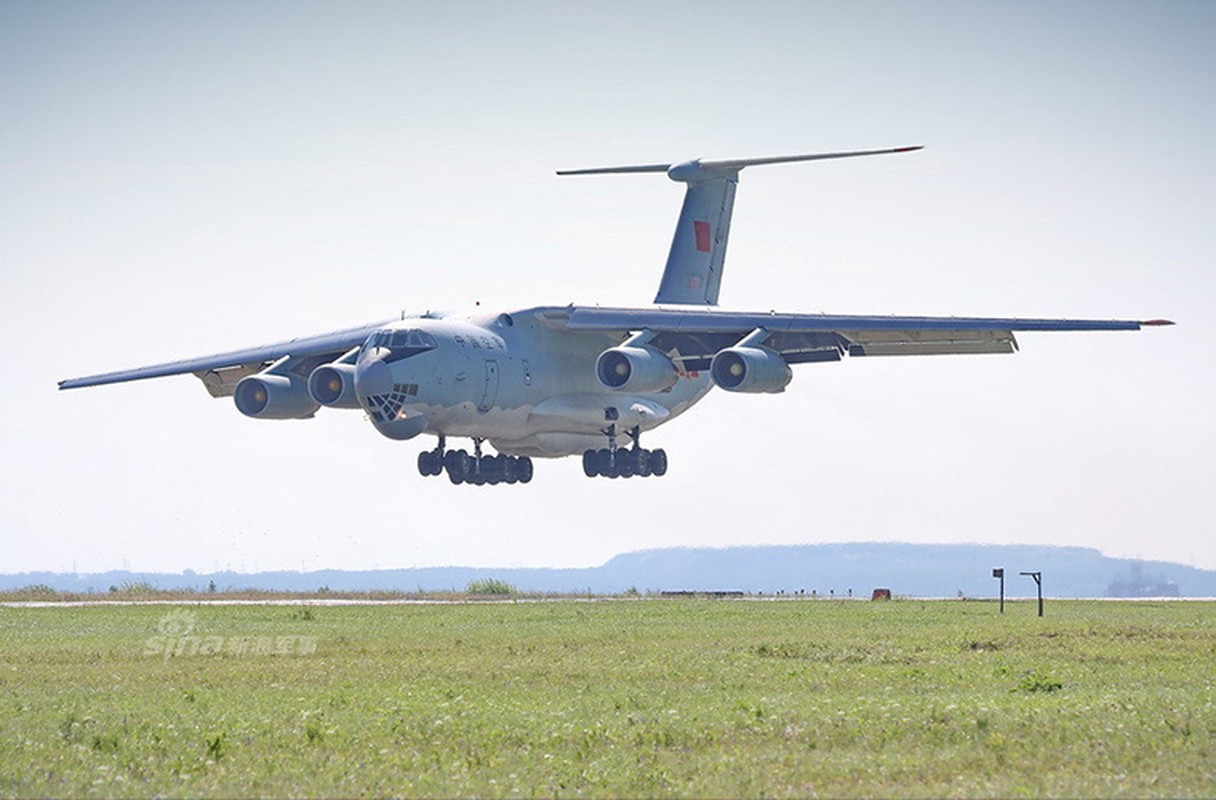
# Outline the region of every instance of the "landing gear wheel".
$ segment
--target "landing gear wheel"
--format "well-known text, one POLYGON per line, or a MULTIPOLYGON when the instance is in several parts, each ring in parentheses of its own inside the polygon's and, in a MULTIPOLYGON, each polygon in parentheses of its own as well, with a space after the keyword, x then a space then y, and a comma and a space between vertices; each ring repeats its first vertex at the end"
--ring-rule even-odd
POLYGON ((620 477, 619 467, 616 452, 605 449, 599 450, 599 469, 601 476, 613 479, 620 477))
POLYGON ((600 474, 599 467, 599 457, 596 450, 590 449, 584 452, 582 458, 582 463, 584 472, 587 477, 593 478, 600 474))
POLYGON ((443 472, 444 466, 443 454, 438 451, 432 450, 418 453, 418 469, 420 474, 424 476, 438 476, 443 472))
POLYGON ((505 464, 507 457, 502 455, 496 456, 487 456, 483 458, 482 465, 485 471, 485 478, 487 483, 491 485, 496 485, 501 482, 505 474, 505 464))
POLYGON ((612 470, 612 452, 606 447, 596 451, 596 456, 595 461, 597 473, 602 476, 607 477, 612 470))
POLYGON ((533 476, 533 465, 530 456, 519 457, 516 470, 518 481, 525 484, 529 483, 533 476))
POLYGON ((468 480, 471 470, 471 460, 465 450, 447 451, 443 466, 453 484, 460 484, 468 480))
POLYGON ((638 448, 633 453, 635 462, 634 469, 635 474, 641 477, 649 477, 652 473, 651 460, 651 456, 650 452, 644 449, 638 448))
POLYGON ((616 472, 623 478, 631 478, 635 473, 635 462, 633 451, 621 449, 616 451, 615 458, 616 472))
POLYGON ((661 477, 667 472, 668 464, 667 453, 661 448, 651 451, 649 457, 651 473, 656 476, 661 477))

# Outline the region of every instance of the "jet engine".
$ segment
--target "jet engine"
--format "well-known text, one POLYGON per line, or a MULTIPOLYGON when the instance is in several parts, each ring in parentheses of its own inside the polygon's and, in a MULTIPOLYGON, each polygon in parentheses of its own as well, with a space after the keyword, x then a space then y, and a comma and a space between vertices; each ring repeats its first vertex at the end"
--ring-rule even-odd
POLYGON ((355 391, 355 365, 343 363, 331 363, 320 366, 311 372, 307 384, 308 393, 313 400, 322 406, 349 409, 360 408, 360 403, 355 391))
POLYGON ((320 406, 310 395, 304 380, 296 376, 262 372, 242 379, 236 384, 233 395, 236 406, 240 412, 250 417, 262 419, 302 419, 312 417, 320 406))
POLYGON ((713 357, 710 370, 714 384, 727 391, 751 393, 781 393, 792 378, 792 371, 786 361, 775 351, 762 347, 746 346, 723 349, 713 357))
POLYGON ((625 392, 657 392, 672 388, 678 379, 678 372, 672 361, 657 349, 647 346, 626 346, 607 349, 600 354, 596 362, 596 376, 600 384, 608 389, 625 392))

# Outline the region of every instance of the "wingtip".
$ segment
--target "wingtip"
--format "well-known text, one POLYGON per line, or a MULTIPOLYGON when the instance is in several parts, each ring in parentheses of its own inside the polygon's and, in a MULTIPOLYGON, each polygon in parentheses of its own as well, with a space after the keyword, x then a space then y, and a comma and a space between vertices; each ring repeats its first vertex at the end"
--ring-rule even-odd
POLYGON ((1141 326, 1149 326, 1153 327, 1158 326, 1171 326, 1176 324, 1173 320, 1165 319, 1154 319, 1150 320, 1139 321, 1141 326))

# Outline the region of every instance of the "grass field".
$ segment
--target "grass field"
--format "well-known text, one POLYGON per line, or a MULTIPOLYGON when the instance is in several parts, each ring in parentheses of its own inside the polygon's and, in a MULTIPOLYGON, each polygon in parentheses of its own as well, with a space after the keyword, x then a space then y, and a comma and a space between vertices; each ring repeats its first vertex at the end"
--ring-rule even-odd
POLYGON ((0 608, 0 794, 8 796, 371 796, 1216 796, 1216 604, 1051 601, 1042 620, 1030 604, 1010 605, 1002 618, 993 603, 953 601, 741 601, 625 599, 614 601, 372 606, 131 606, 0 608))

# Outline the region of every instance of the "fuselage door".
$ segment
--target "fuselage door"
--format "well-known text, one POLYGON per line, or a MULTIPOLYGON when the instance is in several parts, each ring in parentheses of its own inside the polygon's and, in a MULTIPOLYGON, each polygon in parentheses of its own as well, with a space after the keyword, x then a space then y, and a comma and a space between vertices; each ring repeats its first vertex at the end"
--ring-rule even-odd
POLYGON ((483 395, 478 405, 478 410, 483 413, 488 411, 493 405, 496 399, 499 386, 499 372, 498 365, 496 360, 485 360, 485 379, 483 395))

